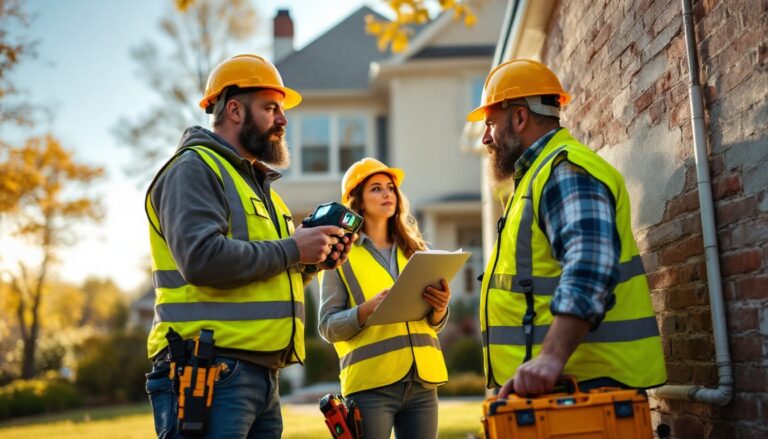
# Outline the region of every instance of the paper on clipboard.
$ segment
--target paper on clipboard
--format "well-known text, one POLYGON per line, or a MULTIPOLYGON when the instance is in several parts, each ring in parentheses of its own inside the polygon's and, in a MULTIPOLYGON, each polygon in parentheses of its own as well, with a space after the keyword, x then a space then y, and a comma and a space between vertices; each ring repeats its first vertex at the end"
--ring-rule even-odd
POLYGON ((422 298, 422 292, 429 285, 440 286, 440 279, 444 279, 449 283, 471 255, 471 252, 465 252, 460 249, 454 252, 441 251, 437 250, 418 251, 413 254, 385 298, 365 323, 369 326, 420 320, 426 316, 431 309, 431 305, 422 298))

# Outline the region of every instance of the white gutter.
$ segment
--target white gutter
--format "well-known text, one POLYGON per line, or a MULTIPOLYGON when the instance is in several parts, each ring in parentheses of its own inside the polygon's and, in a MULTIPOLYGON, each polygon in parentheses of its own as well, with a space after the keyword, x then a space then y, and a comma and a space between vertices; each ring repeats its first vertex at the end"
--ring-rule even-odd
POLYGON ((650 392, 653 398, 683 400, 723 406, 729 403, 733 395, 733 377, 732 364, 729 350, 722 287, 712 193, 706 142, 705 122, 703 108, 702 90, 699 83, 698 68, 690 0, 681 0, 689 71, 691 80, 689 91, 692 118, 693 138, 703 237, 715 348, 715 359, 718 370, 719 382, 718 388, 708 388, 696 385, 665 385, 650 392))

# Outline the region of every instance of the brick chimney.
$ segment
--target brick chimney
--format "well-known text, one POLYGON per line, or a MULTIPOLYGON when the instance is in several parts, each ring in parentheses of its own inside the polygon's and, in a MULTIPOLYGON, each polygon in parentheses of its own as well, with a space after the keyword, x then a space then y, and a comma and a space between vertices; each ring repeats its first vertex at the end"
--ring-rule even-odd
POLYGON ((273 45, 273 59, 275 64, 294 52, 294 47, 293 43, 294 31, 293 22, 288 9, 279 9, 273 20, 273 34, 274 38, 273 45))

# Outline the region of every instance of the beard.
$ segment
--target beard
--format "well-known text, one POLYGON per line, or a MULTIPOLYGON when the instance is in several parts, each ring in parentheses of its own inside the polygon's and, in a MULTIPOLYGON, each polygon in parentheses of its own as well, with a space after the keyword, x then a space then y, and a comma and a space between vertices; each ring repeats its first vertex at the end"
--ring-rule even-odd
POLYGON ((490 155, 490 167, 489 172, 491 180, 494 184, 499 185, 515 174, 515 164, 522 154, 523 150, 521 138, 510 133, 509 137, 500 140, 501 145, 494 143, 489 144, 488 148, 490 155))
POLYGON ((285 128, 274 124, 264 132, 260 133, 254 121, 253 114, 247 106, 245 108, 245 121, 242 129, 239 134, 239 140, 244 149, 260 162, 266 163, 280 169, 286 169, 290 164, 290 155, 284 138, 285 132, 285 128), (276 135, 276 139, 272 138, 276 135))

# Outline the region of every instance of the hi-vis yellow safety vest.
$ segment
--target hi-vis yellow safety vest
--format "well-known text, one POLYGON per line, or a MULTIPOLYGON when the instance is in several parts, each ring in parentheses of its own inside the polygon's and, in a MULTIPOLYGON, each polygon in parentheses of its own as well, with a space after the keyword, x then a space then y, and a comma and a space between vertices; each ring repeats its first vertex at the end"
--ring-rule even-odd
MULTIPOLYGON (((441 384, 447 381, 447 372, 439 341, 436 334, 425 318, 417 321, 366 327, 350 340, 333 343, 340 360, 340 377, 342 394, 346 395, 395 383, 404 378, 409 372, 414 362, 418 376, 424 382, 441 384)), ((379 264, 362 245, 354 244, 346 262, 338 270, 349 295, 348 300, 350 307, 357 306, 393 285, 394 280, 389 271, 379 264)), ((397 251, 398 265, 400 272, 408 261, 398 247, 397 251)))
POLYGON ((620 266, 620 279, 615 291, 616 302, 597 329, 587 334, 565 366, 564 373, 575 376, 579 381, 600 377, 609 377, 631 386, 641 388, 659 386, 667 380, 660 338, 643 266, 631 228, 629 199, 622 176, 601 157, 571 137, 567 130, 561 129, 550 140, 522 179, 508 203, 505 214, 499 222, 497 241, 483 277, 480 312, 487 387, 500 386, 512 377, 525 358, 526 350, 526 337, 523 320, 527 313, 527 294, 533 308, 532 358, 536 357, 553 318, 549 305, 559 281, 562 266, 553 256, 547 237, 540 227, 539 208, 542 192, 558 156, 562 154, 606 185, 613 195, 616 206, 616 224, 621 243, 620 266))
MULTIPOLYGON (((151 358, 168 345, 165 336, 170 326, 185 339, 196 337, 201 328, 212 329, 217 347, 260 352, 281 351, 292 344, 294 351, 290 362, 302 362, 305 354, 304 341, 304 294, 302 277, 296 268, 291 268, 284 273, 262 281, 256 281, 240 287, 225 290, 192 285, 181 276, 164 237, 156 214, 150 201, 151 186, 145 200, 149 223, 153 279, 156 296, 154 322, 148 340, 148 353, 151 358)), ((278 195, 271 190, 271 200, 276 210, 279 228, 273 223, 264 202, 226 159, 207 147, 194 146, 187 149, 194 150, 216 174, 222 183, 229 207, 229 228, 227 238, 248 241, 275 240, 291 236, 294 228, 290 212, 278 195)), ((164 167, 161 173, 186 150, 177 153, 164 167)))

